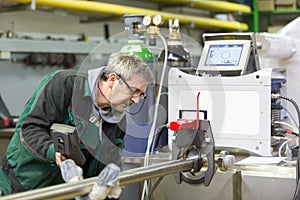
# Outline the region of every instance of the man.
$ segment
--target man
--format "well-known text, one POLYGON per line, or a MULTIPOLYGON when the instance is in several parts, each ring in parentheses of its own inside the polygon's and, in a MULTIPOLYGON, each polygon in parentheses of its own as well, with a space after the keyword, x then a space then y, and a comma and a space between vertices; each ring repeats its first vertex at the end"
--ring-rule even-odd
POLYGON ((125 133, 126 121, 124 112, 128 106, 134 103, 138 104, 143 97, 148 84, 153 83, 153 76, 147 65, 140 59, 133 55, 118 53, 113 53, 108 60, 107 66, 89 70, 87 74, 71 71, 57 71, 51 74, 46 77, 27 103, 19 119, 14 136, 12 138, 2 162, 0 173, 0 185, 3 195, 25 191, 57 184, 64 182, 60 170, 61 163, 66 159, 60 152, 55 152, 53 143, 50 132, 50 127, 55 123, 67 124, 75 126, 80 137, 81 141, 80 148, 87 159, 81 168, 83 169, 83 178, 97 176, 105 166, 110 163, 114 163, 120 165, 121 148, 123 147, 123 138, 125 133))

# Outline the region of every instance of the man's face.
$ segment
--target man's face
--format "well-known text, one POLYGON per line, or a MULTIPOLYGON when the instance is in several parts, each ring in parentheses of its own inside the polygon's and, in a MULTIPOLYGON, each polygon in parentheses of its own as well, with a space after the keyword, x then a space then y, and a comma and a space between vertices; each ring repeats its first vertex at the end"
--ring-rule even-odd
POLYGON ((128 107, 134 103, 138 104, 140 101, 141 97, 144 94, 147 87, 146 82, 141 77, 135 76, 131 79, 129 80, 125 80, 121 77, 117 75, 116 76, 117 80, 114 85, 112 89, 111 102, 113 108, 120 112, 122 112, 128 107))

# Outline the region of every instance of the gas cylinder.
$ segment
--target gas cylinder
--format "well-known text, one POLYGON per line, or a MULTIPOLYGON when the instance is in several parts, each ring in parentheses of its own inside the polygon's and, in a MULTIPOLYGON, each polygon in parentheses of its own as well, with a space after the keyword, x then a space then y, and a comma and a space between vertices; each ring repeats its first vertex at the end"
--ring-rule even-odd
MULTIPOLYGON (((147 148, 147 142, 149 133, 151 128, 153 116, 153 107, 155 103, 155 91, 154 86, 148 86, 145 93, 147 97, 145 100, 141 100, 139 104, 135 104, 130 106, 126 115, 127 119, 127 129, 125 137, 125 148, 124 150, 125 156, 142 156, 145 152, 147 148)), ((145 43, 145 37, 142 31, 137 30, 140 29, 145 28, 142 22, 144 15, 125 15, 124 17, 125 29, 128 35, 128 40, 126 44, 121 48, 120 52, 129 53, 133 53, 147 63, 147 64, 155 77, 154 68, 154 57, 151 51, 145 43)))

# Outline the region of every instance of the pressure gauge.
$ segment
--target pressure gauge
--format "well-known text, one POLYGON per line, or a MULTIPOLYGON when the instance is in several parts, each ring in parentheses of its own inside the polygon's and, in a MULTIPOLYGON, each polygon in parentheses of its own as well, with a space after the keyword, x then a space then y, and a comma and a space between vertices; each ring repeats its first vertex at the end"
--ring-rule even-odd
POLYGON ((154 15, 153 21, 154 25, 159 26, 157 25, 162 25, 163 23, 163 17, 160 15, 156 15, 155 17, 154 15))
POLYGON ((152 20, 150 15, 146 15, 146 17, 145 15, 143 19, 143 23, 145 26, 149 26, 151 24, 151 20, 152 20))

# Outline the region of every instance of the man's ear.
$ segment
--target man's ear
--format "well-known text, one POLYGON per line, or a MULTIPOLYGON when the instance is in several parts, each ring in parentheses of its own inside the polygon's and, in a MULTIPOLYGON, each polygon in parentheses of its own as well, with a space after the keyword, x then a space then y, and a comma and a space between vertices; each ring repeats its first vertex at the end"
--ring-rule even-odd
POLYGON ((107 82, 109 87, 112 88, 116 82, 117 79, 118 81, 117 76, 115 73, 111 73, 108 77, 108 78, 107 82))

